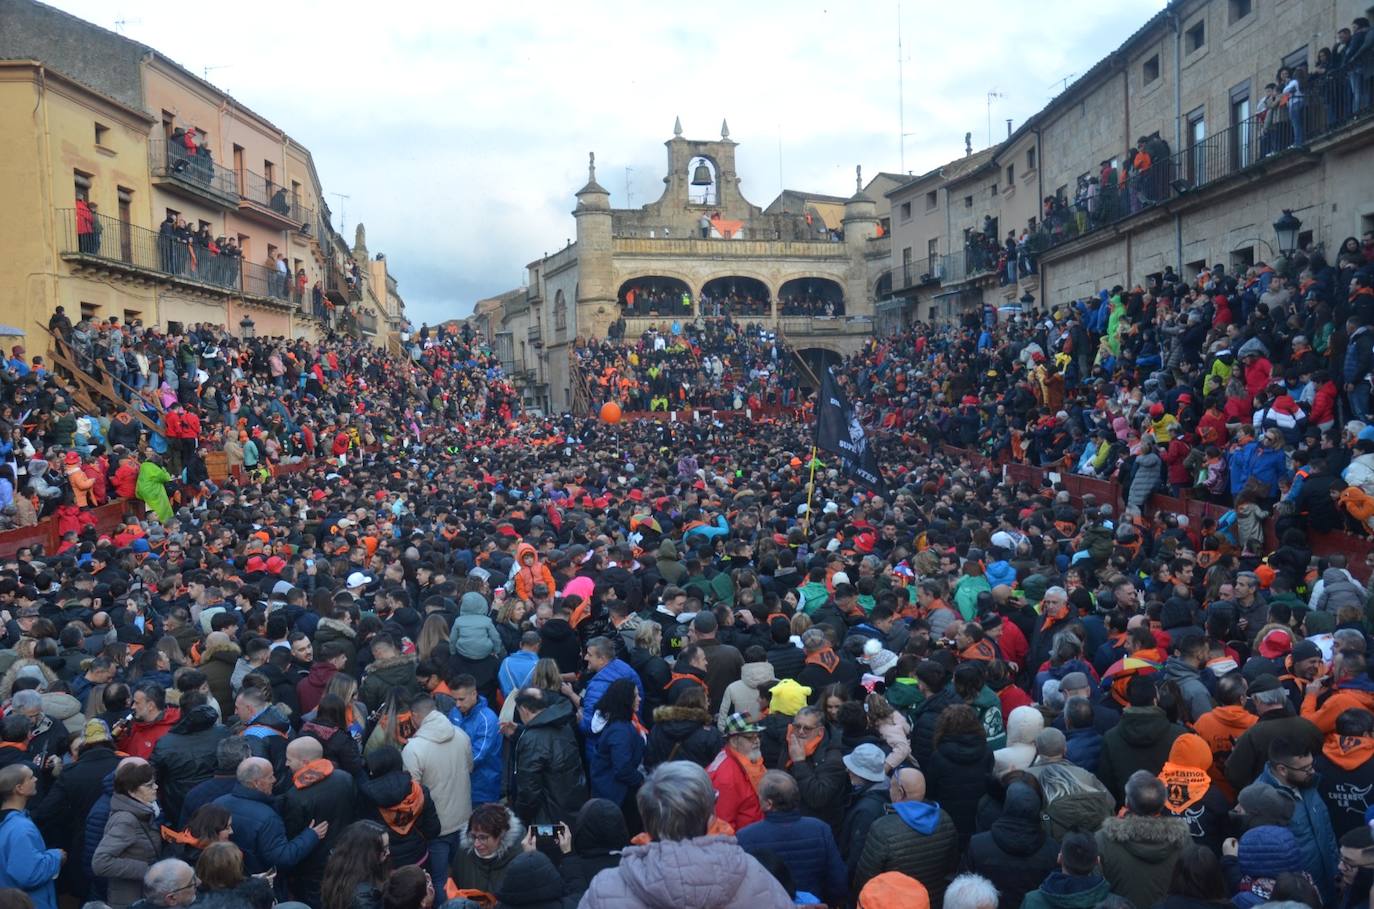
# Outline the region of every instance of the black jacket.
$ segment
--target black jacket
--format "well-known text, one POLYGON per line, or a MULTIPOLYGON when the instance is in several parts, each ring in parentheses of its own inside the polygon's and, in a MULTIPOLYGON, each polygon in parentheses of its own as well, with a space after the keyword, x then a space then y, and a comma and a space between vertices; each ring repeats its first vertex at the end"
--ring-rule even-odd
POLYGON ((212 706, 202 705, 184 713, 176 725, 155 744, 150 759, 156 772, 159 785, 158 797, 166 818, 185 824, 190 818, 181 818, 182 805, 187 794, 194 786, 211 778, 217 767, 216 751, 220 741, 229 735, 228 730, 217 723, 218 715, 212 706))
POLYGON ((520 730, 512 749, 511 807, 525 824, 571 823, 577 811, 588 798, 588 788, 580 749, 574 728, 574 717, 571 702, 561 699, 545 709, 520 730))
POLYGON ((580 813, 573 834, 573 851, 562 858, 559 867, 564 883, 564 895, 578 899, 588 888, 592 879, 601 871, 619 866, 621 851, 629 845, 629 834, 623 813, 607 800, 591 800, 580 813))
POLYGON ((800 794, 802 811, 829 824, 833 830, 840 830, 850 789, 848 772, 843 763, 843 751, 837 738, 833 737, 827 729, 820 745, 805 760, 794 763, 788 769, 796 781, 800 794))
POLYGON ((847 870, 851 879, 863 849, 864 842, 871 824, 884 814, 889 803, 888 782, 866 783, 852 793, 838 840, 838 845, 847 865, 847 870))
POLYGON ((963 703, 951 688, 947 687, 933 695, 927 700, 916 720, 911 737, 913 754, 922 767, 934 749, 934 731, 941 712, 948 707, 963 703))
POLYGON ((1058 843, 1046 835, 1040 820, 1039 797, 1025 784, 1013 788, 1007 797, 1009 804, 990 830, 973 836, 963 855, 962 869, 984 876, 995 885, 1001 895, 999 903, 1009 906, 1019 906, 1026 893, 1036 890, 1058 863, 1058 843))
POLYGON ((957 829, 960 849, 964 849, 975 832, 978 803, 988 792, 987 779, 993 768, 993 755, 983 734, 976 735, 951 735, 943 738, 929 757, 921 762, 927 781, 927 799, 938 804, 949 814, 957 829))
POLYGON ((796 679, 803 667, 805 656, 804 652, 789 641, 785 644, 772 646, 767 649, 767 661, 773 665, 777 679, 796 679))
POLYGON ((576 632, 566 619, 554 618, 545 622, 539 630, 541 641, 539 653, 540 658, 555 659, 561 673, 577 673, 581 667, 581 644, 576 632))
POLYGON ((1124 802, 1124 784, 1135 771, 1143 769, 1156 776, 1168 757, 1173 741, 1186 731, 1180 726, 1169 722, 1162 709, 1155 707, 1131 707, 1124 709, 1120 723, 1105 735, 1097 775, 1120 806, 1124 802))
POLYGON ((331 726, 322 726, 312 721, 304 724, 301 729, 301 735, 307 735, 315 738, 322 743, 325 758, 331 761, 341 770, 358 780, 366 776, 360 748, 348 732, 331 726))
POLYGON ((304 860, 290 871, 291 892, 299 899, 311 905, 318 905, 320 883, 327 858, 334 844, 347 826, 356 819, 354 778, 322 759, 294 772, 291 786, 282 797, 281 809, 288 839, 315 823, 327 820, 330 829, 304 860))
POLYGON ((65 891, 84 898, 89 892, 90 880, 82 871, 81 857, 85 854, 86 819, 95 804, 104 793, 103 781, 113 773, 120 760, 112 745, 103 743, 84 747, 74 762, 66 767, 31 813, 31 818, 40 829, 47 845, 67 849, 69 860, 63 867, 59 882, 65 891))
POLYGON ((689 760, 703 767, 708 766, 721 751, 723 739, 710 713, 702 709, 672 706, 664 706, 656 709, 653 715, 654 723, 649 732, 643 761, 645 769, 649 770, 669 760, 689 760))
POLYGON ((420 786, 420 809, 415 810, 413 798, 410 805, 401 805, 412 793, 412 778, 403 770, 397 770, 372 779, 358 781, 359 807, 359 818, 379 823, 388 828, 393 867, 417 864, 427 853, 429 842, 441 835, 441 825, 431 796, 427 788, 420 786))
POLYGON ((644 712, 651 717, 659 706, 666 704, 667 686, 671 678, 672 669, 662 657, 639 648, 631 648, 628 653, 628 663, 639 676, 644 688, 645 696, 644 712))

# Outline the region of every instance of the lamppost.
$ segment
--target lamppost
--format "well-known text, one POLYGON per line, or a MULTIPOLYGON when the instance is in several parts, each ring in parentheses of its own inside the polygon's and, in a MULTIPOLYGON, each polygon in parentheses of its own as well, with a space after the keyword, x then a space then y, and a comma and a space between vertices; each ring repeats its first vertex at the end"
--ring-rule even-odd
POLYGON ((1280 217, 1273 224, 1277 239, 1277 245, 1281 254, 1285 257, 1291 257, 1298 247, 1298 236, 1302 223, 1290 210, 1284 209, 1280 217))

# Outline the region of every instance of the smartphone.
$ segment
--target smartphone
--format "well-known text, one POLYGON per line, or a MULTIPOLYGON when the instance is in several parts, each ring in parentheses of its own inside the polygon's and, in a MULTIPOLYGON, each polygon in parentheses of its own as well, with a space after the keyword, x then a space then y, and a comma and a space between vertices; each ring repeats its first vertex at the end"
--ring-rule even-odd
POLYGON ((536 846, 548 846, 557 847, 557 825, 545 824, 534 826, 536 846))

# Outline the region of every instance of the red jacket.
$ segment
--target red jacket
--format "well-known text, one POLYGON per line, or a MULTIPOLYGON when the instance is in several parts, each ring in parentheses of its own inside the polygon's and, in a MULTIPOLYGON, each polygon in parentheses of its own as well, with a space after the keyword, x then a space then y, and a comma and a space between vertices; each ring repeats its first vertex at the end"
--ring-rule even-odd
POLYGON ((1272 373, 1272 364, 1267 358, 1260 356, 1244 369, 1244 376, 1247 392, 1252 400, 1257 394, 1268 386, 1272 373))
POLYGON ((716 793, 715 816, 729 824, 737 831, 748 825, 763 820, 763 814, 755 791, 746 772, 732 752, 724 747, 707 769, 716 793))
POLYGON ((124 459, 116 470, 113 480, 114 490, 120 498, 133 498, 136 494, 136 487, 139 470, 139 465, 131 459, 124 459))
POLYGON ((159 720, 147 723, 135 721, 128 732, 118 740, 119 749, 129 755, 149 759, 156 742, 176 725, 180 718, 179 707, 167 707, 159 720))
POLYGON ((183 424, 184 414, 176 411, 167 411, 164 416, 165 436, 168 438, 182 438, 183 424))
POLYGON ((58 527, 59 535, 64 535, 68 532, 74 532, 78 534, 87 526, 95 526, 95 522, 89 514, 75 505, 62 505, 57 510, 58 527))
POLYGON ((1315 393, 1309 418, 1310 425, 1319 425, 1335 420, 1335 404, 1338 393, 1338 389, 1334 382, 1329 381, 1318 387, 1315 393))

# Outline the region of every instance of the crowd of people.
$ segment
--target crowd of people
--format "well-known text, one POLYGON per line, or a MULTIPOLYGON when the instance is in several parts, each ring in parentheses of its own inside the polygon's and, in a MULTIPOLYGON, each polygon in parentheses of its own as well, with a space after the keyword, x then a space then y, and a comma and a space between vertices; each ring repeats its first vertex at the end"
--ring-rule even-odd
POLYGON ((797 403, 794 358, 774 333, 755 323, 739 324, 729 318, 699 318, 694 321, 665 323, 645 330, 637 340, 628 340, 613 326, 607 340, 581 339, 575 350, 575 364, 598 403, 617 402, 628 411, 678 411, 687 409, 736 410, 791 406, 797 403))
MULTIPOLYGON (((0 905, 266 908, 289 900, 316 909, 667 906, 1052 907, 1367 906, 1374 874, 1369 795, 1374 769, 1368 566, 1313 550, 1309 533, 1357 525, 1352 502, 1374 476, 1369 384, 1374 362, 1374 239, 1230 276, 1222 267, 1007 319, 915 328, 873 342, 834 371, 880 456, 881 489, 855 484, 843 459, 814 450, 807 417, 667 421, 525 416, 497 358, 471 330, 420 329, 397 357, 350 339, 237 338, 215 325, 175 332, 53 315, 80 371, 117 378, 123 396, 89 413, 65 377, 16 347, 0 380, 0 495, 10 516, 62 515, 58 547, 21 546, 0 568, 0 905), (1161 490, 1213 497, 1233 507, 1235 521, 1196 527, 1149 502, 1161 490), (1071 496, 1056 477, 1073 470, 1120 481, 1125 504, 1071 496), (997 458, 1055 468, 1040 485, 1002 483, 997 458), (118 498, 142 501, 114 527, 96 525, 91 506, 118 498), (227 475, 209 477, 209 451, 224 452, 227 475), (984 461, 950 453, 940 441, 978 450, 984 461)), ((579 341, 578 367, 631 409, 797 401, 789 351, 760 327, 710 319, 624 341, 579 341)))

